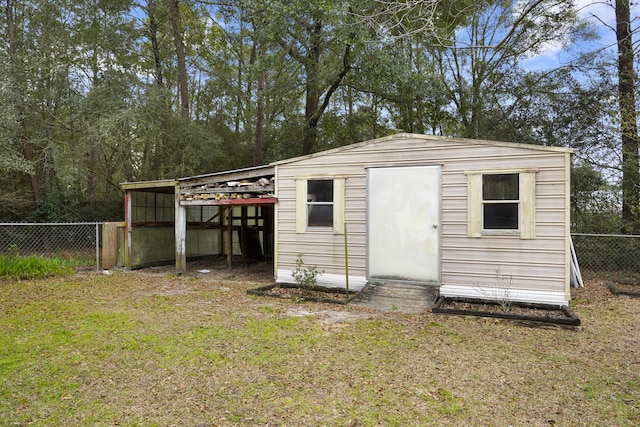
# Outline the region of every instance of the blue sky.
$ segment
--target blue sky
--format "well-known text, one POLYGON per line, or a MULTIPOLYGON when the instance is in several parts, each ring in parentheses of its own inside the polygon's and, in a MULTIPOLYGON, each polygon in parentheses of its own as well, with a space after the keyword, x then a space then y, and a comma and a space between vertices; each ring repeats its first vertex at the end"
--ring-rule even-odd
MULTIPOLYGON (((598 0, 577 0, 576 3, 580 17, 588 20, 594 24, 598 31, 598 39, 585 42, 575 48, 580 51, 592 51, 602 49, 608 50, 613 53, 616 53, 615 21, 615 11, 613 5, 614 1, 610 0, 596 1, 598 0)), ((531 59, 527 62, 527 68, 536 69, 551 69, 569 63, 576 53, 575 49, 573 52, 563 50, 559 43, 558 45, 549 45, 543 53, 531 59)), ((632 28, 637 29, 640 25, 640 5, 631 5, 632 21, 632 28)), ((640 34, 634 34, 634 43, 640 42, 640 34)))

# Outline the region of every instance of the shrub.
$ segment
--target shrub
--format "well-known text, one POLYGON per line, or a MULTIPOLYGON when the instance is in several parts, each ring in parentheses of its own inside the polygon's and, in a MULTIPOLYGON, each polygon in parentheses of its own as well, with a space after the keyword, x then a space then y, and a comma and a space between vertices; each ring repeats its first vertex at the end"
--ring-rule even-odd
POLYGON ((300 287, 311 287, 316 286, 317 282, 317 277, 323 273, 323 271, 318 271, 316 266, 304 267, 304 262, 302 258, 303 254, 299 253, 296 260, 296 267, 292 274, 293 278, 300 287))

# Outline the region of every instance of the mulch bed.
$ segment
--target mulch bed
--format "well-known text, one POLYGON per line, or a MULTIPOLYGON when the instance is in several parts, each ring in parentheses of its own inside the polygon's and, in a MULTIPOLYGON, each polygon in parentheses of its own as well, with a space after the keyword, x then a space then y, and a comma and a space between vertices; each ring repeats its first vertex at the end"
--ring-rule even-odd
POLYGON ((636 281, 615 282, 609 281, 605 281, 606 285, 612 294, 622 296, 636 297, 640 297, 640 282, 636 281))
POLYGON ((249 290, 246 292, 253 295, 264 296, 305 301, 326 303, 339 304, 348 304, 357 294, 357 292, 350 291, 347 296, 346 290, 338 288, 328 288, 320 286, 301 286, 294 284, 282 284, 277 283, 249 290))
POLYGON ((432 310, 435 313, 500 318, 523 322, 529 324, 534 325, 552 324, 571 327, 576 327, 580 325, 580 319, 566 306, 560 306, 515 302, 500 302, 469 298, 450 298, 440 297, 436 302, 432 310))

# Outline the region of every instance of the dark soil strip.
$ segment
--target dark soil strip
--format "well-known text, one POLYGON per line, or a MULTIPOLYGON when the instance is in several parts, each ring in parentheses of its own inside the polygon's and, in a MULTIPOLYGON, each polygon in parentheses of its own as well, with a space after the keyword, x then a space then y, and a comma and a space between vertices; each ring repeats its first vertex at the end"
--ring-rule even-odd
POLYGON ((435 313, 498 318, 527 322, 553 324, 571 326, 580 326, 580 319, 566 306, 557 307, 552 305, 512 302, 506 307, 498 302, 468 298, 452 298, 440 297, 436 302, 432 310, 435 313))
POLYGON ((293 284, 282 284, 276 283, 258 288, 247 290, 248 294, 260 296, 265 296, 279 298, 300 300, 314 302, 337 304, 348 304, 358 293, 350 290, 348 299, 346 290, 338 288, 329 288, 318 286, 313 286, 303 287, 293 284), (332 294, 336 296, 335 298, 331 298, 332 294), (337 295, 341 295, 340 299, 337 298, 337 295))
POLYGON ((605 281, 606 285, 611 292, 615 295, 634 297, 640 297, 640 284, 637 282, 626 282, 616 283, 609 281, 605 281))

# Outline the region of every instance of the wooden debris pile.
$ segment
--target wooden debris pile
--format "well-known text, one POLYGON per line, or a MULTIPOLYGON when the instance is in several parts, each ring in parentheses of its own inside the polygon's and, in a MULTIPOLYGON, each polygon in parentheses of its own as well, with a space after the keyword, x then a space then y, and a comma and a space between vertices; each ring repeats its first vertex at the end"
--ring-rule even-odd
POLYGON ((181 188, 181 192, 180 196, 181 200, 216 200, 239 199, 264 198, 274 198, 274 177, 262 177, 257 180, 245 180, 207 183, 195 185, 185 188, 181 188))

